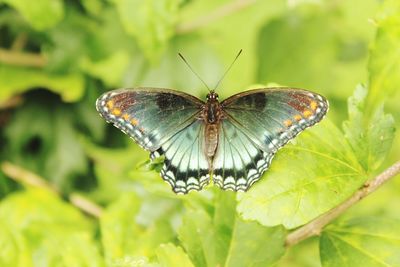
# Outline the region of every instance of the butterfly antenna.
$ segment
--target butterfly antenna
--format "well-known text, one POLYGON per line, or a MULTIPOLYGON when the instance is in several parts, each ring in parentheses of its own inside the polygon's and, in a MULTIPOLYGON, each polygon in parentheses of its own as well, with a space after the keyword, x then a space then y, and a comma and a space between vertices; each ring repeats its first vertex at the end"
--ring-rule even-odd
POLYGON ((218 87, 227 74, 230 70, 242 52, 242 48, 238 53, 235 58, 227 69, 223 75, 217 83, 216 86, 215 86, 213 91, 215 91, 218 87))
POLYGON ((204 81, 194 70, 186 60, 181 53, 178 53, 178 54, 180 57, 189 68, 197 77, 205 86, 211 93, 211 89, 209 87, 204 81))

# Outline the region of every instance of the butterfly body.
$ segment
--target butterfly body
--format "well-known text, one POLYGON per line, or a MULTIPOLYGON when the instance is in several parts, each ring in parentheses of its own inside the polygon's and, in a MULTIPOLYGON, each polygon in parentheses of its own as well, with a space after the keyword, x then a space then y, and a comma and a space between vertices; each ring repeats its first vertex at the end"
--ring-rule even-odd
POLYGON ((320 121, 327 112, 328 102, 321 95, 301 89, 287 88, 270 88, 251 90, 234 95, 221 102, 217 99, 219 95, 212 90, 207 96, 206 102, 185 93, 168 89, 146 88, 136 88, 134 89, 120 89, 105 93, 97 101, 96 106, 101 116, 128 135, 145 149, 151 152, 151 160, 164 154, 165 158, 161 173, 162 178, 169 183, 175 193, 186 193, 192 190, 200 190, 213 179, 213 183, 224 189, 246 192, 270 165, 276 151, 302 131, 320 121))

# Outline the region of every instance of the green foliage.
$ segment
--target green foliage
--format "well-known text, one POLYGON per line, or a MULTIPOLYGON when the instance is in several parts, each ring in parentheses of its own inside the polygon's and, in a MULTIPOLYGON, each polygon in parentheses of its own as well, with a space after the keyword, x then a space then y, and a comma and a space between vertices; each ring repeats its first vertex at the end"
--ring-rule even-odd
POLYGON ((303 266, 400 266, 399 214, 396 202, 399 198, 400 182, 393 181, 383 192, 369 195, 367 201, 355 206, 337 221, 328 225, 320 235, 291 247, 284 246, 287 234, 342 203, 382 170, 400 158, 400 138, 394 130, 399 127, 399 106, 385 103, 399 98, 400 8, 398 0, 309 1, 297 0, 248 1, 118 0, 55 1, 0 0, 0 266, 108 266, 112 267, 151 266, 276 266, 280 267, 303 266), (102 120, 95 109, 95 100, 102 92, 119 87, 151 86, 177 89, 203 98, 208 91, 177 56, 180 51, 210 87, 214 86, 239 49, 243 49, 242 55, 217 90, 222 99, 257 84, 277 84, 310 89, 326 96, 331 108, 326 119, 300 135, 277 153, 269 170, 247 193, 225 192, 211 186, 202 191, 180 196, 174 195, 158 174, 163 159, 149 164, 148 154, 119 131, 102 120), (89 204, 67 201, 69 194, 76 192, 100 206, 98 216, 90 217, 77 208, 89 204), (27 172, 4 168, 7 164, 24 168, 27 172), (31 183, 51 185, 41 189, 31 187, 31 183))
POLYGON ((383 10, 378 18, 378 27, 376 35, 376 39, 372 46, 368 66, 370 73, 369 84, 370 82, 370 89, 368 105, 373 107, 382 102, 387 97, 393 95, 394 92, 398 91, 400 67, 400 19, 399 15, 400 9, 400 5, 398 1, 389 0, 384 3, 382 8, 383 10), (386 51, 392 51, 389 53, 386 51))
POLYGON ((356 88, 354 95, 348 99, 349 120, 344 122, 343 128, 346 136, 356 155, 364 169, 368 172, 376 170, 383 162, 391 147, 395 132, 394 120, 391 114, 384 114, 383 110, 383 106, 378 107, 375 112, 370 118, 365 118, 366 106, 365 99, 367 94, 367 90, 364 87, 360 86, 356 88))
POLYGON ((340 130, 327 120, 319 125, 301 134, 296 140, 296 144, 287 145, 277 156, 273 165, 261 181, 247 192, 238 195, 239 203, 238 210, 244 218, 256 220, 262 224, 268 226, 283 224, 286 228, 295 228, 326 212, 348 198, 356 190, 363 184, 368 177, 364 173, 355 156, 340 130))
POLYGON ((62 0, 39 0, 34 2, 22 0, 1 0, 0 3, 2 2, 8 4, 12 6, 21 13, 26 20, 31 24, 34 29, 39 30, 44 30, 49 28, 57 24, 63 18, 64 12, 64 8, 62 0))
POLYGON ((338 266, 362 266, 366 267, 385 266, 400 266, 400 260, 399 255, 400 247, 400 241, 399 237, 400 225, 398 220, 384 218, 366 217, 359 217, 348 221, 344 221, 336 223, 327 227, 322 234, 320 245, 320 253, 323 267, 338 266))
POLYGON ((42 190, 34 190, 30 189, 23 192, 15 193, 2 201, 0 205, 1 234, 0 241, 2 252, 0 259, 1 266, 104 266, 101 257, 93 238, 94 234, 94 226, 84 215, 70 205, 62 201, 53 193, 42 190), (63 251, 68 253, 59 253, 63 251))

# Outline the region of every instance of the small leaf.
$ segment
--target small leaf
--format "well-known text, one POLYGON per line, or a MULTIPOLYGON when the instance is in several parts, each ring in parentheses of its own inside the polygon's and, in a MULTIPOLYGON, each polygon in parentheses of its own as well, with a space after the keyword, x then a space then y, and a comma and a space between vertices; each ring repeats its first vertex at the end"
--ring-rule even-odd
POLYGON ((10 5, 19 11, 30 24, 37 30, 44 30, 52 27, 58 23, 63 18, 64 14, 64 10, 63 1, 59 0, 39 0, 35 1, 15 0, 2 0, 0 1, 10 5))
POLYGON ((160 264, 163 267, 189 267, 194 266, 190 260, 188 256, 183 250, 183 249, 172 244, 168 243, 169 244, 162 244, 157 250, 156 254, 160 264))
POLYGON ((347 267, 355 267, 400 266, 400 221, 394 219, 370 217, 364 218, 357 218, 342 222, 337 223, 330 225, 324 230, 320 239, 320 251, 322 267, 334 267, 338 266, 347 267))
POLYGON ((266 226, 273 226, 282 224, 287 228, 294 228, 306 223, 334 207, 349 197, 365 182, 367 178, 342 133, 329 121, 325 119, 321 124, 307 130, 294 140, 295 144, 289 144, 278 152, 269 169, 261 180, 256 183, 248 192, 238 195, 239 202, 238 210, 244 219, 255 220, 266 226))
POLYGON ((390 150, 395 134, 394 118, 389 114, 384 114, 383 109, 383 105, 381 105, 376 109, 371 118, 367 117, 365 99, 367 95, 367 89, 362 86, 358 86, 355 91, 354 95, 348 99, 349 120, 343 123, 343 127, 345 135, 364 170, 368 173, 377 169, 382 163, 390 150))

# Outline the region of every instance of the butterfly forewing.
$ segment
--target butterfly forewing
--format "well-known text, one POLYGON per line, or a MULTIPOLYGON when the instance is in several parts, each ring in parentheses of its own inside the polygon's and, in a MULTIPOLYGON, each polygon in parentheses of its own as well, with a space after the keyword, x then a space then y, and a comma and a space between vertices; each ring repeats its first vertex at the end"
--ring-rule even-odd
POLYGON ((302 131, 320 121, 324 116, 328 109, 328 102, 320 95, 305 90, 286 88, 273 88, 271 89, 259 89, 237 94, 223 101, 222 105, 227 118, 237 127, 238 127, 245 133, 265 152, 275 152, 302 131))
POLYGON ((320 121, 326 113, 328 108, 328 103, 322 96, 305 90, 281 88, 273 89, 257 89, 235 95, 222 102, 225 119, 222 121, 218 149, 214 164, 214 182, 222 188, 235 190, 246 191, 252 184, 258 180, 264 171, 268 168, 275 153, 280 148, 302 131, 320 121))
POLYGON ((155 151, 165 142, 179 131, 185 128, 194 122, 198 113, 200 112, 200 107, 205 103, 195 97, 181 92, 165 89, 139 88, 133 89, 120 89, 108 92, 99 97, 96 103, 97 110, 106 120, 114 125, 132 138, 146 150, 155 151))

